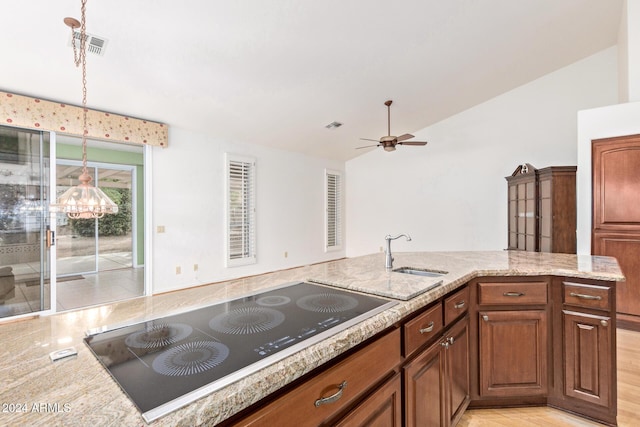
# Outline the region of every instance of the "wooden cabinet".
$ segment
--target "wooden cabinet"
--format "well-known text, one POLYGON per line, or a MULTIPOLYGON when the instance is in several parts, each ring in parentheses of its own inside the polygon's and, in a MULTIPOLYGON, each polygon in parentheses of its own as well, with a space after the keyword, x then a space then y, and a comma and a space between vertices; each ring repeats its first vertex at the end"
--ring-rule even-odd
POLYGON ((565 395, 591 403, 607 407, 611 406, 612 384, 610 372, 611 356, 610 348, 614 328, 610 325, 611 321, 610 317, 563 310, 565 367, 565 395))
POLYGON ((575 178, 576 166, 561 166, 538 169, 529 164, 524 164, 515 169, 512 175, 506 178, 508 185, 508 249, 545 252, 576 253, 576 182, 575 178))
POLYGON ((637 198, 640 193, 640 134, 599 140, 594 140, 592 144, 593 174, 592 251, 593 255, 603 255, 616 257, 627 281, 617 289, 618 326, 630 329, 640 330, 640 260, 640 205, 637 198))
POLYGON ((364 401, 357 406, 344 417, 337 422, 336 427, 402 427, 402 406, 401 375, 399 372, 373 393, 364 401))
POLYGON ((605 283, 587 282, 572 278, 564 279, 554 279, 554 285, 561 289, 562 299, 562 343, 563 373, 560 384, 564 383, 562 401, 559 406, 615 425, 617 406, 615 307, 615 288, 605 283))
POLYGON ((504 397, 542 395, 546 395, 548 391, 548 369, 547 364, 548 344, 548 316, 546 310, 516 310, 512 311, 481 311, 479 325, 479 349, 480 397, 504 397))
POLYGON ((358 419, 370 417, 376 418, 375 411, 379 412, 377 420, 382 420, 392 416, 395 420, 402 407, 392 406, 400 403, 398 395, 385 386, 376 388, 378 384, 390 375, 400 363, 400 331, 395 329, 336 364, 320 372, 261 408, 256 410, 233 425, 242 426, 267 426, 292 425, 297 427, 333 424, 340 415, 353 408, 358 401, 367 398, 365 405, 359 409, 358 419), (374 409, 378 403, 380 408, 374 409))
POLYGON ((525 401, 529 404, 536 403, 532 398, 546 399, 550 385, 550 352, 551 328, 549 280, 542 278, 512 278, 486 277, 473 280, 470 285, 471 298, 475 303, 471 311, 472 327, 471 352, 477 356, 472 358, 471 368, 472 376, 472 405, 480 407, 484 406, 503 405, 522 405, 525 401))
POLYGON ((537 179, 536 170, 531 164, 522 164, 516 169, 511 176, 506 177, 508 184, 508 249, 513 249, 531 251, 537 251, 537 235, 538 235, 536 218, 537 212, 537 179))
POLYGON ((469 402, 469 374, 468 315, 461 319, 443 336, 411 361, 404 366, 405 387, 405 409, 406 423, 407 427, 454 426, 462 415, 469 402))
POLYGON ((407 426, 440 426, 447 427, 456 425, 469 403, 470 384, 469 363, 469 320, 467 315, 469 304, 469 289, 465 286, 412 321, 405 324, 405 338, 414 328, 408 328, 417 320, 423 321, 434 313, 444 314, 445 322, 445 334, 439 334, 434 342, 406 364, 403 369, 404 375, 405 422, 407 426))

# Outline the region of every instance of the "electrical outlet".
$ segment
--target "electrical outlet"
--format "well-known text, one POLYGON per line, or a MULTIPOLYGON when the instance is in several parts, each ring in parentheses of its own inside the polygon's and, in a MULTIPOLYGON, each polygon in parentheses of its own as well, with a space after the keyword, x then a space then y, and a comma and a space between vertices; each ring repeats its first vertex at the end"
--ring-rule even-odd
POLYGON ((181 274, 181 268, 180 266, 176 266, 176 269, 175 270, 177 275, 180 274, 181 274))
POLYGON ((194 264, 193 267, 193 271, 198 271, 198 264, 194 264))

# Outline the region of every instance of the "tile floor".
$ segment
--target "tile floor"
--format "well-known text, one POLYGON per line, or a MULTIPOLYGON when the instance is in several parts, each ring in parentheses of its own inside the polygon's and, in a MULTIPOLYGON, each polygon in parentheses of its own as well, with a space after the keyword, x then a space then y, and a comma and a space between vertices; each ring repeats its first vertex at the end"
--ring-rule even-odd
MULTIPOLYGON (((74 275, 74 272, 94 269, 93 256, 59 259, 57 263, 59 281, 57 285, 56 311, 64 311, 126 299, 132 298, 143 295, 144 289, 144 268, 131 268, 131 252, 107 254, 99 256, 100 273, 74 275), (72 275, 67 277, 63 275, 72 275)), ((39 279, 39 263, 12 264, 16 284, 14 297, 0 302, 0 318, 32 312, 40 310, 40 285, 28 285, 39 279)), ((45 299, 48 299, 49 286, 45 284, 45 299)))

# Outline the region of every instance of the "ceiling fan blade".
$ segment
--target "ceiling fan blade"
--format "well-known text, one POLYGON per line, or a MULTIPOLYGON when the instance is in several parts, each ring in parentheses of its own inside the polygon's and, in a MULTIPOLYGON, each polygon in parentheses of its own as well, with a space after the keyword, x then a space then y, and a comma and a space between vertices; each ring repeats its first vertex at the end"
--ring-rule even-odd
POLYGON ((423 141, 406 141, 402 142, 398 142, 399 145, 406 145, 423 146, 425 145, 429 142, 423 141))
POLYGON ((358 138, 361 140, 371 141, 379 143, 380 141, 376 139, 362 138, 358 138))
POLYGON ((381 145, 379 144, 375 145, 371 145, 359 147, 356 147, 356 149, 362 149, 366 148, 377 147, 381 145))
POLYGON ((406 134, 399 136, 396 138, 398 142, 413 138, 414 138, 414 135, 409 134, 406 134))

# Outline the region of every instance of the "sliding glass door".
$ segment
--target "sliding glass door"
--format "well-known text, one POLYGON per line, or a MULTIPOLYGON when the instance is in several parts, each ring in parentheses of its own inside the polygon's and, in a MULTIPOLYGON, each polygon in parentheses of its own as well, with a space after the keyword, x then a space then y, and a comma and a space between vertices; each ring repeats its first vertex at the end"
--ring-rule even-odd
POLYGON ((0 318, 23 315, 49 310, 51 306, 51 246, 55 230, 55 224, 49 225, 49 201, 51 196, 49 183, 51 142, 49 133, 10 127, 0 126, 0 318))
MULTIPOLYGON (((88 171, 94 181, 120 208, 117 215, 108 215, 100 219, 72 219, 64 218, 58 225, 57 256, 57 273, 59 278, 66 280, 85 274, 133 267, 133 255, 135 220, 132 203, 135 193, 135 167, 124 165, 101 164, 88 162, 88 171)), ((60 194, 76 182, 82 168, 81 163, 77 161, 58 159, 57 164, 57 193, 60 194)))

